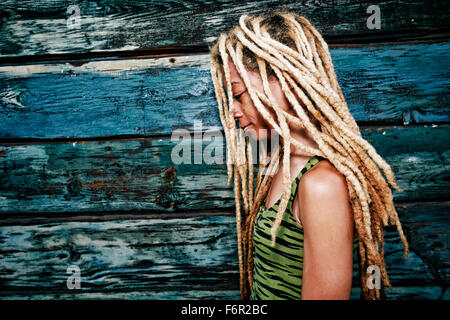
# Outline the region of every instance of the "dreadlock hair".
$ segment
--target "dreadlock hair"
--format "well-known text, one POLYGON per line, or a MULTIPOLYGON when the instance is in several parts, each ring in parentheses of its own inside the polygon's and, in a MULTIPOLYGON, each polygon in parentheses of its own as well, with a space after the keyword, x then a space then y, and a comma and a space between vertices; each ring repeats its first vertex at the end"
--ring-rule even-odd
POLYGON ((391 224, 396 226, 404 247, 405 260, 408 253, 408 243, 404 235, 393 201, 393 197, 388 183, 397 190, 402 191, 396 183, 392 170, 369 142, 362 138, 358 125, 350 113, 337 79, 327 45, 321 35, 305 17, 290 12, 276 12, 266 15, 252 16, 242 15, 237 26, 227 33, 222 34, 210 48, 211 58, 211 73, 221 121, 224 128, 227 145, 227 163, 228 185, 234 174, 234 184, 241 297, 248 300, 253 280, 253 226, 256 215, 267 193, 280 162, 283 161, 283 193, 278 213, 271 231, 273 247, 276 240, 276 233, 285 212, 291 191, 290 172, 290 144, 299 150, 324 157, 345 177, 351 202, 355 227, 358 234, 361 288, 361 296, 366 299, 380 299, 385 286, 390 287, 384 260, 384 226, 391 224), (243 135, 242 130, 236 130, 232 89, 230 79, 229 58, 233 62, 246 87, 256 109, 280 136, 281 147, 259 157, 258 169, 255 186, 251 143, 243 135), (286 112, 278 105, 269 88, 269 79, 278 80, 288 101, 295 111, 294 115, 286 112), (368 277, 365 271, 369 265, 379 265, 383 288, 369 290, 366 285, 368 277), (304 128, 317 144, 318 149, 304 145, 290 135, 290 128, 304 128), (247 71, 259 71, 263 83, 264 93, 252 88, 247 71), (274 112, 276 119, 269 112, 274 112))

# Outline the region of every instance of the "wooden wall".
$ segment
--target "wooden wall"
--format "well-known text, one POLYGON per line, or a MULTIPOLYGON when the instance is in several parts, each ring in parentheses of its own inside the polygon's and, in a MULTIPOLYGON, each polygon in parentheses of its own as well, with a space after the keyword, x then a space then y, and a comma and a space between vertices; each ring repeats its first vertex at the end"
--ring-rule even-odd
MULTIPOLYGON (((174 129, 185 128, 193 135, 194 121, 202 121, 201 131, 213 130, 222 133, 209 72, 208 44, 236 23, 241 14, 261 13, 271 9, 288 9, 307 16, 322 33, 329 44, 337 75, 350 109, 360 126, 363 135, 391 165, 404 192, 394 192, 397 208, 411 247, 410 257, 404 261, 400 241, 394 229, 387 228, 386 260, 393 288, 387 291, 388 299, 449 299, 450 267, 449 251, 450 163, 449 122, 450 18, 445 1, 365 1, 349 0, 323 1, 125 1, 3 0, 0 8, 0 299, 91 299, 239 299, 237 256, 233 192, 226 184, 226 167, 222 164, 173 164, 170 151, 178 143, 170 138, 174 129), (367 6, 377 4, 381 11, 381 29, 367 29, 367 6), (81 272, 81 289, 69 290, 66 285, 69 265, 78 265, 81 272), (80 10, 79 28, 72 26, 74 12, 66 9, 75 4, 80 10)), ((356 264, 352 298, 360 298, 356 264)), ((202 150, 212 143, 224 151, 224 140, 217 138, 213 142, 203 141, 202 150)))

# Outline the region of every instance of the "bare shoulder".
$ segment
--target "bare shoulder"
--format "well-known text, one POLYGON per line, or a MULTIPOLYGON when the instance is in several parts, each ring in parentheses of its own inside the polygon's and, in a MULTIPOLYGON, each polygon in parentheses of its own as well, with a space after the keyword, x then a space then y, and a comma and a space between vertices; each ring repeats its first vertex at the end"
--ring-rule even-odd
POLYGON ((316 197, 326 195, 332 195, 337 194, 340 192, 347 192, 345 178, 330 162, 325 160, 320 162, 306 172, 304 176, 300 179, 299 192, 302 196, 309 196, 316 197))
POLYGON ((306 172, 304 176, 300 179, 299 189, 294 202, 294 215, 296 219, 302 221, 303 226, 307 220, 316 220, 320 221, 327 220, 332 221, 337 219, 341 220, 351 215, 351 208, 349 196, 345 177, 328 161, 322 161, 306 172))
POLYGON ((304 245, 302 295, 302 299, 341 299, 350 297, 353 259, 353 216, 347 190, 345 177, 327 161, 321 161, 305 173, 301 179, 297 194, 299 198, 300 216, 304 233, 304 245), (329 265, 333 266, 331 271, 329 265))

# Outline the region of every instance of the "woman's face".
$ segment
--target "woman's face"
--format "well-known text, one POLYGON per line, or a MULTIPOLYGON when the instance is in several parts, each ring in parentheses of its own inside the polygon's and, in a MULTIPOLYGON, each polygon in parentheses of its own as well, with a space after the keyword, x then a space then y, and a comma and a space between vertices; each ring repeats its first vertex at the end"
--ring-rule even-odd
MULTIPOLYGON (((230 77, 234 100, 234 116, 235 120, 239 121, 240 126, 246 134, 251 136, 256 140, 270 139, 271 132, 269 131, 274 128, 266 121, 254 105, 246 87, 234 64, 229 60, 230 77)), ((282 109, 286 111, 289 109, 289 104, 285 97, 278 80, 273 81, 269 81, 269 86, 273 95, 275 100, 282 109)), ((249 79, 253 87, 263 93, 264 93, 263 85, 261 77, 258 71, 247 71, 248 73, 249 79)), ((275 113, 270 107, 266 106, 266 108, 272 116, 273 119, 277 122, 275 113)), ((223 75, 223 83, 226 83, 225 78, 223 75)))

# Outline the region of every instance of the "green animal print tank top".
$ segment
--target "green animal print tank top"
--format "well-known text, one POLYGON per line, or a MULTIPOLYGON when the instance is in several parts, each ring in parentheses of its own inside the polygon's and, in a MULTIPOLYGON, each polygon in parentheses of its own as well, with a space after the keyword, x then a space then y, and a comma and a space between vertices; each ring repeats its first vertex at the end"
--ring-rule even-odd
MULTIPOLYGON (((296 178, 292 183, 291 190, 291 195, 281 224, 278 229, 275 247, 271 247, 271 235, 270 230, 274 222, 276 217, 280 199, 270 208, 265 208, 266 198, 259 210, 255 219, 253 235, 254 255, 253 284, 250 300, 268 299, 272 300, 293 299, 301 299, 303 263, 303 245, 304 235, 303 230, 296 221, 292 213, 292 204, 297 192, 300 179, 308 170, 321 161, 326 159, 319 156, 312 156, 296 178)), ((356 236, 353 245, 353 249, 356 249, 358 242, 356 236)))

